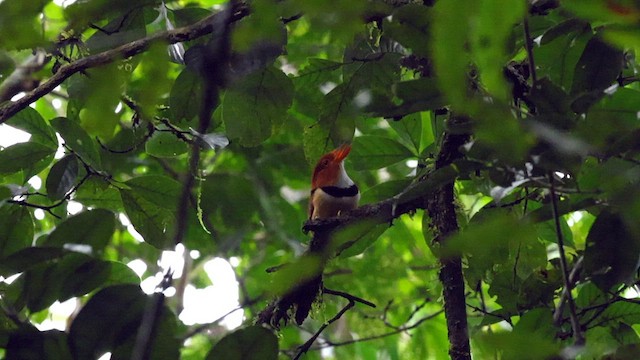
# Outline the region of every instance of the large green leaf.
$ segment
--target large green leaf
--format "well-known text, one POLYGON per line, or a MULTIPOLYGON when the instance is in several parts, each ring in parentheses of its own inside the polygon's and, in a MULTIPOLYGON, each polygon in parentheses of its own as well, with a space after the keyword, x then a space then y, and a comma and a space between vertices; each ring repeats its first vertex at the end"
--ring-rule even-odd
POLYGON ((101 159, 97 148, 97 144, 77 122, 61 117, 59 117, 51 120, 51 124, 64 140, 66 145, 76 153, 82 160, 95 167, 101 167, 101 159))
POLYGON ((112 185, 104 179, 97 177, 90 177, 89 179, 85 180, 75 193, 74 200, 88 206, 105 208, 114 211, 122 211, 123 207, 119 191, 112 185))
POLYGON ((385 18, 384 27, 385 34, 412 50, 414 54, 427 58, 431 55, 430 46, 429 41, 424 41, 430 37, 429 25, 432 19, 431 9, 421 4, 414 3, 394 9, 392 16, 385 18))
POLYGON ((157 157, 175 157, 187 152, 189 148, 187 143, 183 140, 179 139, 176 135, 166 132, 160 132, 156 131, 149 140, 145 142, 145 149, 148 154, 157 157))
POLYGON ((251 326, 246 328, 238 330, 226 336, 215 345, 208 354, 206 359, 211 360, 223 358, 230 360, 276 360, 278 357, 278 338, 269 330, 260 326, 251 326))
POLYGON ((394 140, 380 136, 361 136, 354 139, 353 144, 353 149, 350 154, 349 158, 355 169, 360 170, 377 169, 388 166, 412 157, 413 153, 403 145, 394 140))
POLYGON ((243 146, 256 146, 271 136, 280 126, 283 122, 287 111, 292 102, 293 96, 293 82, 280 70, 270 67, 254 73, 242 79, 225 93, 222 103, 222 115, 229 138, 236 140, 243 146))
POLYGON ((576 65, 571 90, 571 94, 577 94, 582 92, 601 91, 613 84, 619 75, 623 65, 623 52, 602 41, 598 36, 592 38, 587 44, 581 57, 576 65))
POLYGON ((70 154, 61 159, 52 166, 47 177, 46 182, 47 195, 50 199, 55 200, 63 199, 68 192, 75 186, 78 173, 78 161, 76 155, 70 154))
POLYGON ((54 149, 57 149, 58 145, 58 141, 52 127, 50 126, 36 110, 30 107, 27 107, 19 112, 8 120, 6 123, 7 124, 27 132, 31 135, 30 142, 36 142, 54 149))
POLYGON ((23 143, 19 143, 8 147, 0 151, 0 174, 11 174, 20 171, 24 171, 27 173, 39 172, 40 171, 33 168, 35 167, 39 168, 42 167, 41 162, 45 162, 44 167, 49 164, 52 159, 55 149, 35 142, 27 142, 23 143))
MULTIPOLYGON (((85 305, 72 322, 69 333, 69 342, 75 359, 82 359, 96 358, 108 351, 117 354, 117 358, 130 358, 133 345, 146 307, 157 301, 156 294, 153 299, 145 296, 137 285, 116 285, 104 289, 95 294, 85 305)), ((179 355, 178 350, 180 343, 176 335, 176 325, 175 316, 163 305, 159 311, 157 327, 150 332, 155 335, 151 339, 150 359, 177 359, 179 355)))
POLYGON ((238 229, 246 226, 251 223, 253 217, 257 212, 260 207, 254 186, 249 180, 244 177, 239 175, 223 174, 213 174, 206 177, 202 187, 200 203, 204 216, 212 220, 214 224, 221 221, 215 219, 221 219, 223 224, 234 229, 238 229))
POLYGON ((608 211, 603 211, 598 216, 592 226, 587 238, 585 253, 584 268, 586 275, 591 276, 594 282, 602 289, 606 291, 613 286, 629 279, 636 272, 640 253, 640 238, 629 227, 619 215, 608 211))
POLYGON ((517 1, 506 6, 503 0, 480 0, 477 14, 467 10, 463 12, 473 16, 472 24, 475 25, 470 34, 473 55, 480 74, 481 80, 487 91, 502 101, 506 101, 510 93, 504 75, 504 67, 509 59, 510 51, 507 46, 511 37, 514 25, 521 21, 525 15, 526 7, 525 2, 517 1))
POLYGON ((10 35, 4 36, 0 40, 0 47, 7 49, 26 49, 33 48, 44 45, 45 42, 41 35, 39 25, 38 17, 44 6, 45 2, 36 1, 36 2, 16 0, 8 0, 0 3, 0 33, 10 35))
POLYGON ((8 276, 26 271, 32 267, 41 263, 60 258, 68 252, 59 247, 26 247, 3 258, 0 262, 0 276, 8 277, 8 276))
POLYGON ((202 89, 201 78, 192 70, 186 67, 176 79, 171 89, 169 100, 170 112, 173 122, 190 121, 197 116, 200 109, 202 89))
POLYGON ((72 245, 77 244, 90 245, 93 252, 101 252, 108 243, 115 230, 116 222, 114 214, 110 211, 103 209, 92 209, 71 217, 62 222, 49 234, 42 244, 44 246, 57 246, 61 247, 67 244, 72 245))
POLYGON ((120 192, 125 211, 136 230, 142 235, 146 242, 158 248, 171 248, 170 238, 175 220, 175 214, 180 186, 176 181, 164 176, 140 176, 126 182, 130 189, 121 189, 120 192))
POLYGON ((124 15, 116 18, 101 28, 105 31, 97 31, 86 41, 86 45, 90 52, 95 54, 103 51, 108 50, 141 38, 145 37, 146 33, 144 18, 142 8, 139 8, 128 12, 124 15))
POLYGON ((67 341, 67 333, 57 330, 39 331, 35 328, 31 327, 25 327, 15 331, 10 334, 5 353, 7 360, 33 360, 37 359, 46 360, 73 360, 67 341))
POLYGON ((22 249, 31 245, 34 237, 34 226, 31 214, 26 207, 19 206, 8 204, 0 206, 0 258, 5 257, 22 249))

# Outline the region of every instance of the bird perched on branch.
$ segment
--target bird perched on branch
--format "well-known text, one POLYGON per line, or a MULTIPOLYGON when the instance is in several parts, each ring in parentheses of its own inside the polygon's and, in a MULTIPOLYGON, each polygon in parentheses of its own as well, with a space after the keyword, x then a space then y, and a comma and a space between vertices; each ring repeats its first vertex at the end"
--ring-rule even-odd
POLYGON ((344 166, 344 161, 351 149, 351 145, 347 144, 343 145, 321 157, 314 169, 312 180, 311 194, 309 204, 309 218, 312 220, 318 218, 326 218, 339 215, 341 212, 353 209, 357 207, 360 196, 359 190, 357 186, 348 175, 344 166))
MULTIPOLYGON (((337 216, 342 212, 356 208, 360 197, 359 189, 347 174, 344 165, 344 161, 351 149, 350 144, 345 144, 322 156, 315 167, 312 178, 312 185, 308 211, 310 220, 326 218, 337 216)), ((332 255, 329 244, 332 232, 315 232, 303 259, 315 259, 319 261, 313 273, 301 276, 288 292, 261 312, 258 317, 258 323, 266 323, 278 329, 281 320, 289 321, 289 310, 294 308, 295 322, 301 325, 308 315, 314 302, 323 290, 322 273, 324 266, 332 255)))

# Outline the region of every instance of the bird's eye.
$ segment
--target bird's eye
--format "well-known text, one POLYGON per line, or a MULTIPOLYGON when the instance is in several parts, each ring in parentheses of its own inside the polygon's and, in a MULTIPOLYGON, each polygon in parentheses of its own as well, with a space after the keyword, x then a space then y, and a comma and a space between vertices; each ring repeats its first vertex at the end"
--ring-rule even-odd
POLYGON ((328 166, 329 165, 329 161, 328 159, 324 159, 321 161, 321 165, 324 167, 328 166))

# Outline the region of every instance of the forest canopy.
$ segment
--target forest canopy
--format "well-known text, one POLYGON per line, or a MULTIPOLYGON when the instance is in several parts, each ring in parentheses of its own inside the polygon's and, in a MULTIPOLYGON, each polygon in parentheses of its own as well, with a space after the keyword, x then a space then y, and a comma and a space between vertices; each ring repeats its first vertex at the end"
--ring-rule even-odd
POLYGON ((636 50, 640 49, 640 2, 628 0, 353 0, 349 1, 291 0, 126 0, 0 0, 0 355, 8 359, 376 359, 633 359, 640 356, 640 294, 637 289, 640 248, 640 91, 636 50), (360 207, 329 218, 309 219, 308 206, 312 172, 321 156, 344 144, 352 146, 344 167, 361 192, 360 207))

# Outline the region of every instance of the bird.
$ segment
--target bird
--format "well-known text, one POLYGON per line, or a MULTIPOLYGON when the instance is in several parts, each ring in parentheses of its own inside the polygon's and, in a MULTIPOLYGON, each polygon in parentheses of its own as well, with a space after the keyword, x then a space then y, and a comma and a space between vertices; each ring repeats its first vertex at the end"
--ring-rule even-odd
POLYGON ((333 217, 341 214, 342 212, 356 208, 360 198, 360 193, 358 187, 348 175, 345 169, 344 160, 351 151, 351 144, 345 143, 334 150, 322 156, 317 163, 314 169, 312 177, 308 214, 310 220, 333 217))
MULTIPOLYGON (((315 166, 312 177, 308 214, 310 221, 337 216, 343 212, 357 207, 360 197, 359 189, 346 172, 344 165, 344 160, 351 150, 351 145, 347 143, 322 156, 315 166)), ((296 279, 290 290, 278 300, 272 303, 258 316, 259 322, 268 324, 278 329, 282 320, 286 323, 290 318, 290 308, 294 311, 296 324, 301 325, 307 317, 313 304, 323 291, 322 273, 325 265, 331 256, 329 243, 332 232, 316 232, 303 257, 317 265, 312 273, 300 274, 300 278, 296 279)), ((291 265, 282 265, 282 269, 291 265)))

